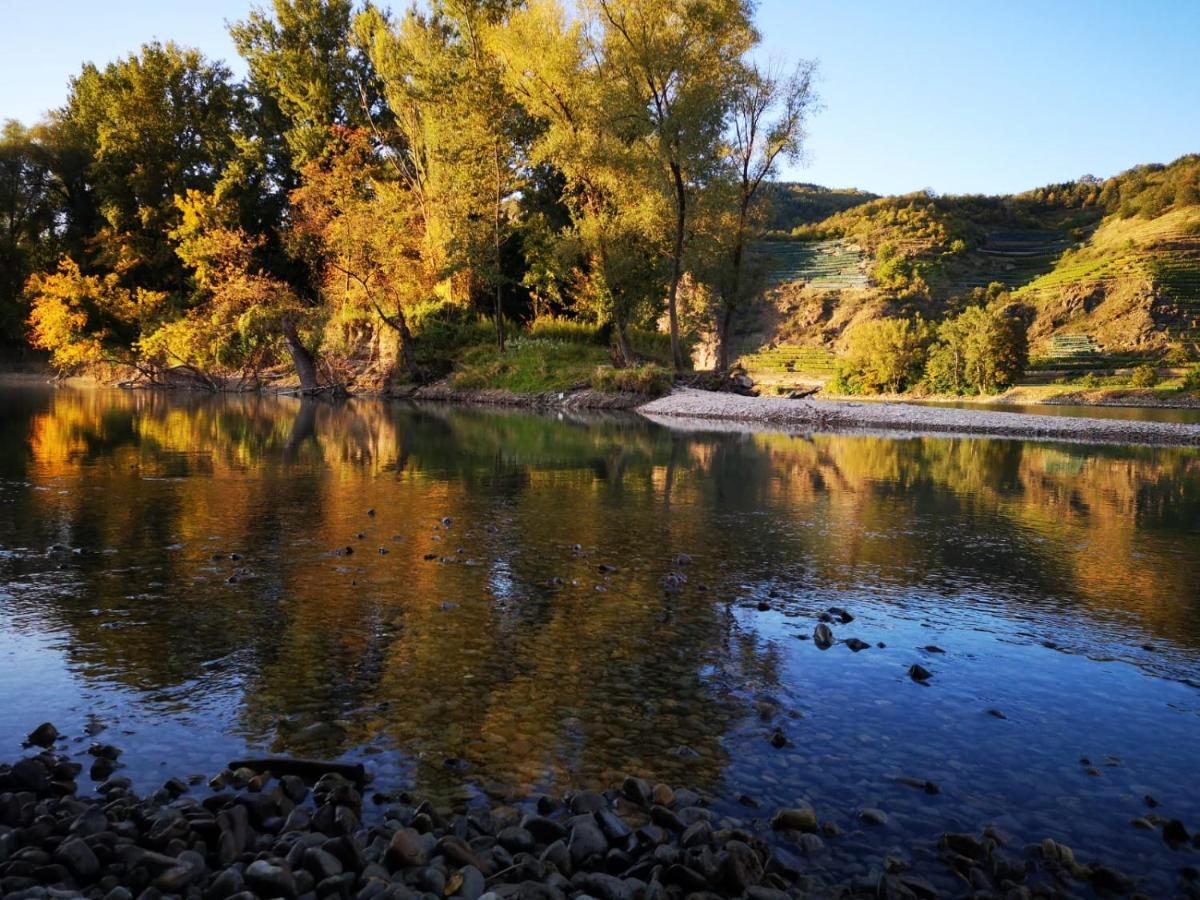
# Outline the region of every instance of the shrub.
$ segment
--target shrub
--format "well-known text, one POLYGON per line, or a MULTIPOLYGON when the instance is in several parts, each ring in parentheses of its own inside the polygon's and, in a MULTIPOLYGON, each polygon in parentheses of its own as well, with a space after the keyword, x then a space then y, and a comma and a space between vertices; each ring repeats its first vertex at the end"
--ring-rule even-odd
POLYGON ((597 390, 610 393, 633 393, 654 396, 659 396, 668 392, 674 384, 674 376, 670 369, 656 364, 647 364, 641 366, 619 369, 608 367, 601 367, 597 369, 592 381, 593 387, 597 390))
POLYGON ((1186 391, 1200 391, 1200 364, 1197 364, 1188 370, 1183 377, 1181 384, 1181 388, 1186 391))
POLYGON ((465 306, 447 301, 431 301, 415 307, 409 316, 409 325, 414 337, 414 346, 419 362, 424 366, 445 370, 451 360, 465 348, 483 344, 495 344, 495 329, 493 324, 465 306))
POLYGON ((510 341, 505 352, 501 353, 493 342, 480 343, 464 350, 458 355, 451 381, 455 388, 466 390, 505 390, 526 395, 568 390, 589 384, 595 368, 607 358, 607 352, 601 348, 576 343, 517 337, 510 341))
POLYGON ((1134 368, 1131 375, 1130 382, 1133 387, 1140 388, 1151 388, 1158 384, 1159 381, 1156 369, 1151 365, 1147 364, 1143 364, 1134 368))

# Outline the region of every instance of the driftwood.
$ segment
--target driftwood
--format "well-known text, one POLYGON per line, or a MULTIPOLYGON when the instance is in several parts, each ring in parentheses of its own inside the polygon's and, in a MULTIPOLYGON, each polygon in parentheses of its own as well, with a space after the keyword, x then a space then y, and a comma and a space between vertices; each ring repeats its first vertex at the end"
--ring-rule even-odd
POLYGON ((270 757, 232 761, 229 765, 230 769, 246 768, 256 772, 269 772, 276 776, 285 775, 296 775, 307 781, 317 781, 323 774, 334 773, 354 782, 361 788, 367 780, 363 764, 353 764, 311 759, 283 757, 270 757))

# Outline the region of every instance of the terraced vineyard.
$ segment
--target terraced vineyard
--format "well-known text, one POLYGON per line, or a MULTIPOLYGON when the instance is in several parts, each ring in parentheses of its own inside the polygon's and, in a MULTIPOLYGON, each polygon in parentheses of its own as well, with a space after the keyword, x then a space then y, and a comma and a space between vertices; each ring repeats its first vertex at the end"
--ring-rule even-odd
POLYGON ((833 290, 867 288, 868 284, 862 251, 839 240, 820 241, 770 241, 758 245, 753 252, 756 259, 763 262, 767 271, 768 282, 772 286, 798 282, 815 289, 833 290))
POLYGON ((962 271, 951 276, 958 290, 983 287, 997 281, 1009 288, 1019 287, 1051 271, 1061 254, 1072 245, 1070 239, 1063 232, 1026 229, 996 229, 987 233, 983 244, 970 256, 970 260, 962 271))
POLYGON ((835 373, 836 363, 834 355, 824 348, 789 346, 779 346, 742 357, 739 362, 751 375, 770 376, 807 375, 820 378, 829 378, 835 373))
POLYGON ((1178 306, 1182 314, 1177 323, 1167 329, 1175 340, 1196 344, 1200 342, 1200 248, 1189 253, 1154 258, 1146 264, 1155 280, 1178 306))

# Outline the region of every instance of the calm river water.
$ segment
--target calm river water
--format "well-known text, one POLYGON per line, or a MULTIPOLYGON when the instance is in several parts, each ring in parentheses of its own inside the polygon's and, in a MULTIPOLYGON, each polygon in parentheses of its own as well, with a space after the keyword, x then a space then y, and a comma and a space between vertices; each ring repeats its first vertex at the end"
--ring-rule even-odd
POLYGON ((123 772, 147 789, 176 774, 211 773, 249 751, 362 759, 383 789, 405 786, 449 804, 578 786, 606 787, 625 773, 701 788, 747 816, 806 801, 845 830, 812 865, 863 870, 896 847, 922 847, 946 829, 978 833, 991 823, 1018 845, 1051 837, 1135 876, 1149 895, 1172 893, 1200 850, 1170 850, 1158 832, 1129 825, 1152 811, 1200 830, 1200 460, 1197 450, 1065 446, 995 440, 675 433, 634 418, 581 418, 366 402, 326 405, 274 398, 193 396, 7 387, 0 396, 0 757, 13 760, 27 731, 50 719, 81 753, 92 731, 125 748, 123 772), (862 652, 805 641, 829 606, 848 609, 854 621, 832 625, 836 638, 867 641, 862 652), (885 810, 887 825, 867 828, 856 817, 864 806, 885 810), (931 795, 896 779, 933 780, 941 791, 931 795), (906 675, 914 662, 934 673, 924 686, 906 675))

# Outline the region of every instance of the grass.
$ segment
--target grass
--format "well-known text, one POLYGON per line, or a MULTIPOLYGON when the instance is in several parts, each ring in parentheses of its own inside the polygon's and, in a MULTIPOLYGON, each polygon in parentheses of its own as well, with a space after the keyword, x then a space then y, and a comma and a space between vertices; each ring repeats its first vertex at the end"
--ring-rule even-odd
POLYGON ((654 363, 623 369, 611 367, 607 348, 575 340, 555 340, 522 336, 511 340, 503 354, 491 343, 466 348, 459 354, 450 377, 451 386, 460 390, 502 390, 520 394, 546 394, 588 387, 607 393, 633 393, 658 396, 669 391, 675 379, 669 369, 654 363))
POLYGON ((524 394, 538 394, 568 390, 591 385, 599 368, 609 363, 608 349, 594 345, 575 342, 523 337, 518 337, 510 341, 505 352, 501 353, 494 344, 483 344, 467 348, 459 354, 450 377, 452 387, 462 390, 498 389, 524 394))
POLYGON ((651 363, 624 369, 618 369, 608 366, 598 368, 595 372, 592 386, 597 390, 609 393, 633 393, 654 396, 660 396, 669 392, 674 382, 674 376, 670 369, 651 363))

